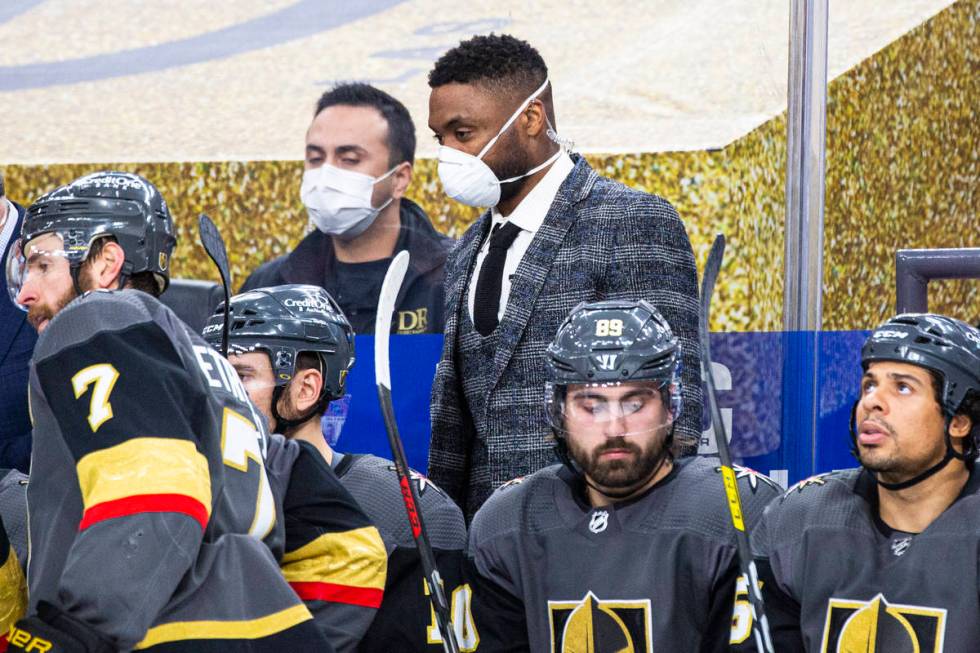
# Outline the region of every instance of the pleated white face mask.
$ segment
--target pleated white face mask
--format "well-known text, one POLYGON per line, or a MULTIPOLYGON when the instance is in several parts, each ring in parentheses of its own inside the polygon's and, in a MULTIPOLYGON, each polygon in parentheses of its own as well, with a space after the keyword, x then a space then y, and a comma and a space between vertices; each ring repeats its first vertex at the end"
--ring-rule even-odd
POLYGON ((394 167, 378 178, 358 172, 347 170, 325 164, 318 168, 309 169, 304 172, 301 188, 301 197, 311 219, 321 232, 347 240, 357 237, 370 227, 379 214, 394 198, 390 198, 379 207, 373 207, 371 202, 374 185, 391 175, 398 166, 394 167))
POLYGON ((513 182, 531 175, 548 166, 560 157, 562 153, 561 149, 546 161, 521 175, 500 181, 490 168, 482 159, 485 155, 535 98, 547 87, 550 80, 546 79, 543 84, 526 99, 497 133, 476 156, 445 146, 440 146, 438 153, 438 174, 446 194, 453 199, 469 206, 480 207, 494 207, 500 201, 501 184, 513 182))

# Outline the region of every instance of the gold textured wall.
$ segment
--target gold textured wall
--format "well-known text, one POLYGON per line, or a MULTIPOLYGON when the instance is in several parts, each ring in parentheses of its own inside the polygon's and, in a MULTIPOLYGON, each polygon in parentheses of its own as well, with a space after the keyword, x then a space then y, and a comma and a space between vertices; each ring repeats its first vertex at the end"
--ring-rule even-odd
MULTIPOLYGON (((871 328, 895 310, 895 250, 901 248, 980 247, 980 29, 980 0, 961 0, 834 81, 829 88, 828 111, 823 328, 828 329, 871 328)), ((930 283, 930 309, 976 323, 980 316, 980 280, 930 283)))
MULTIPOLYGON (((980 246, 980 168, 977 127, 980 122, 980 73, 977 25, 980 20, 980 0, 961 0, 833 81, 829 87, 825 266, 824 329, 868 329, 894 311, 894 250, 900 247, 980 246)), ((724 230, 730 242, 713 312, 712 330, 768 331, 781 329, 784 208, 785 117, 778 116, 722 150, 702 152, 662 153, 587 157, 600 173, 665 197, 674 204, 686 222, 699 265, 703 264, 715 232, 724 230)), ((4 169, 9 196, 25 201, 85 173, 110 167, 141 173, 159 185, 177 220, 180 242, 173 261, 174 276, 217 279, 196 237, 196 215, 203 210, 212 216, 226 237, 236 287, 257 264, 290 250, 302 235, 307 221, 298 197, 302 163, 292 161, 246 162, 8 166, 4 169)), ((457 236, 476 218, 477 211, 447 200, 439 188, 434 160, 419 160, 409 195, 424 207, 440 230, 457 236)), ((933 283, 930 308, 975 321, 980 313, 980 281, 933 283)))

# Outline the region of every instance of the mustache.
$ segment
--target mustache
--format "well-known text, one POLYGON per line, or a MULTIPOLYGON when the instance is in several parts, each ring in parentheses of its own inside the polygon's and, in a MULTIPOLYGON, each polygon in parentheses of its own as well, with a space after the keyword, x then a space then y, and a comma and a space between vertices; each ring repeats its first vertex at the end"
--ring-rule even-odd
POLYGON ((864 422, 871 422, 883 428, 889 435, 894 436, 895 432, 894 428, 886 421, 880 418, 868 416, 858 422, 858 425, 860 428, 860 424, 864 422))
POLYGON ((593 455, 598 456, 608 451, 617 450, 626 450, 638 454, 642 453, 641 448, 636 444, 629 441, 623 436, 619 436, 609 439, 603 444, 594 449, 593 455))
POLYGON ((49 320, 53 319, 54 313, 50 307, 34 304, 29 308, 27 318, 30 324, 37 330, 40 323, 46 319, 49 320))

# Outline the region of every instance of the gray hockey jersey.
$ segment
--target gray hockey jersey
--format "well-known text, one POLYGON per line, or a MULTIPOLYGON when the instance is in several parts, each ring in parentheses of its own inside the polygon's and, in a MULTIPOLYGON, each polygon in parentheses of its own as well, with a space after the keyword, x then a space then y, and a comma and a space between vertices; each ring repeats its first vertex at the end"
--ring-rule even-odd
MULTIPOLYGON (((735 538, 717 458, 678 459, 670 473, 642 496, 597 509, 587 504, 581 480, 560 464, 501 486, 478 512, 471 527, 469 551, 472 556, 473 614, 481 629, 480 651, 525 651, 563 653, 594 651, 672 652, 728 651, 738 567, 735 538)), ((744 468, 736 469, 747 528, 758 520, 766 504, 781 492, 772 480, 744 468)))
POLYGON ((287 651, 303 642, 331 650, 308 611, 283 578, 264 540, 283 530, 263 462, 268 437, 232 367, 161 303, 142 291, 92 292, 75 300, 54 317, 37 342, 31 369, 30 396, 34 430, 32 477, 27 489, 31 549, 28 570, 30 615, 43 600, 102 634, 121 650, 138 649, 177 651, 287 651))
MULTIPOLYGON (((980 650, 980 476, 975 470, 958 499, 919 535, 894 531, 878 518, 876 483, 869 473, 859 468, 820 475, 798 483, 770 506, 752 536, 767 612, 778 651, 890 653, 965 653, 980 650)), ((747 642, 736 650, 752 651, 747 642)))
MULTIPOLYGON (((333 466, 341 481, 379 529, 389 553, 387 578, 381 607, 359 648, 362 653, 395 651, 404 652, 443 652, 442 641, 427 594, 419 555, 412 536, 393 462, 373 455, 336 454, 333 466)), ((419 499, 419 505, 453 615, 457 639, 462 651, 474 651, 478 640, 478 630, 472 619, 469 588, 463 581, 463 565, 466 543, 466 530, 461 510, 443 491, 426 478, 413 471, 412 477, 419 499)))

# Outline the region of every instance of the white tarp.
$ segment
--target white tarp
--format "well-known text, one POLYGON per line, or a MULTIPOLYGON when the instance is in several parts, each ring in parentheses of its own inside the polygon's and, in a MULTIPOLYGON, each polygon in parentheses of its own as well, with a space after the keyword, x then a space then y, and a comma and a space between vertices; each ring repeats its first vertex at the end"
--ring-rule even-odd
MULTIPOLYGON (((527 39, 540 50, 551 70, 560 130, 580 151, 609 153, 721 148, 786 109, 788 0, 515 1, 355 0, 2 0, 0 16, 0 164, 92 162, 301 159, 303 139, 317 97, 335 81, 355 79, 372 82, 406 102, 417 124, 420 157, 435 152, 426 124, 428 91, 425 76, 440 53, 474 33, 505 32, 527 39)), ((829 73, 832 79, 952 3, 947 0, 853 0, 831 3, 829 73)))

